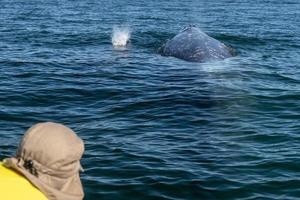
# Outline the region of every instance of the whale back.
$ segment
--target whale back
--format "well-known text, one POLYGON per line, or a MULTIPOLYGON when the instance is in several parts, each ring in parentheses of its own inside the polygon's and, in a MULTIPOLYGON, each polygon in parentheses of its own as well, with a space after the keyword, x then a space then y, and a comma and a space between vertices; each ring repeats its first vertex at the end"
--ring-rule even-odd
POLYGON ((204 62, 216 60, 221 60, 233 56, 229 48, 219 41, 209 36, 196 27, 188 27, 182 31, 166 43, 162 50, 162 55, 167 56, 171 56, 185 60, 195 62, 204 62))

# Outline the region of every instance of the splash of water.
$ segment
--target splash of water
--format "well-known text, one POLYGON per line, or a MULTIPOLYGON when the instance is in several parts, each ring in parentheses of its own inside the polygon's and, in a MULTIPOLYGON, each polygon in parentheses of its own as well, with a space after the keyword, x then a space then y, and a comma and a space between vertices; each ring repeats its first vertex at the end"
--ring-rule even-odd
POLYGON ((112 39, 112 43, 114 47, 125 47, 128 43, 130 39, 130 35, 131 33, 129 27, 120 27, 114 26, 116 27, 113 27, 112 39))

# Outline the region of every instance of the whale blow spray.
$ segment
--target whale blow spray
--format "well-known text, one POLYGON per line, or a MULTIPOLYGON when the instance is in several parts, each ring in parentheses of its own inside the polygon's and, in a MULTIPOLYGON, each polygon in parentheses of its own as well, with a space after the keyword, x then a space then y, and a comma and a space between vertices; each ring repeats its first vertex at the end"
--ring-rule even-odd
POLYGON ((130 39, 130 31, 129 27, 120 27, 114 26, 116 27, 113 27, 112 39, 112 43, 114 47, 125 47, 128 43, 130 39))

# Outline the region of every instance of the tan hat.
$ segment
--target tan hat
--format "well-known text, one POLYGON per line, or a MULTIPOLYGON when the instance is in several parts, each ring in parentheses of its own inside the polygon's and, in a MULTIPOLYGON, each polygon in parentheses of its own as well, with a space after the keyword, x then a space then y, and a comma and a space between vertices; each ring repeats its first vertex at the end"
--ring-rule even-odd
POLYGON ((43 192, 49 200, 82 200, 84 195, 79 175, 79 170, 81 169, 80 160, 84 151, 84 145, 82 140, 69 128, 63 125, 50 122, 45 123, 39 123, 30 128, 25 134, 19 146, 16 157, 8 158, 3 161, 5 165, 23 174, 29 181, 43 192))

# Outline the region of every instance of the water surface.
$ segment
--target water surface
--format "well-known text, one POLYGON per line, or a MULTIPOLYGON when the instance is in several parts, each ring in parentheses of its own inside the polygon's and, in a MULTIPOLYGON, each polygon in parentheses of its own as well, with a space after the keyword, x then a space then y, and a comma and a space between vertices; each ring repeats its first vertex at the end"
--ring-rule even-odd
POLYGON ((33 124, 43 121, 53 121, 63 123, 74 129, 85 142, 86 148, 82 163, 85 169, 82 179, 87 199, 119 200, 138 199, 192 200, 207 199, 300 199, 300 135, 300 67, 300 36, 300 3, 296 0, 277 1, 273 0, 240 1, 222 0, 204 1, 200 0, 176 1, 92 1, 0 0, 0 136, 0 159, 13 155, 24 131, 33 124), (200 64, 158 55, 157 50, 167 39, 172 37, 183 27, 190 24, 196 25, 209 35, 236 49, 239 56, 218 62, 200 64), (126 51, 115 50, 111 44, 112 29, 117 25, 124 25, 131 28, 131 44, 126 51))

